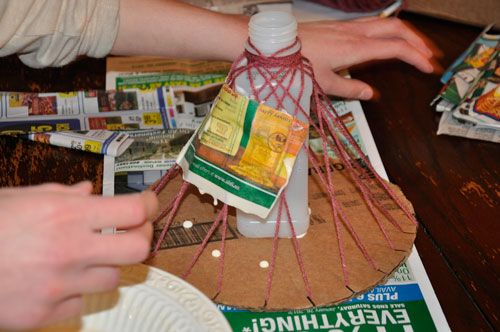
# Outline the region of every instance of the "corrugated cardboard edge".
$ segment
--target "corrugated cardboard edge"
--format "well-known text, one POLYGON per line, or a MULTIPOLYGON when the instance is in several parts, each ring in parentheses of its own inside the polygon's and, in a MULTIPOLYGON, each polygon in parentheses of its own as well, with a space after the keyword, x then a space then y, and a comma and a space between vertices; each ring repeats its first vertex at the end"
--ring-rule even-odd
MULTIPOLYGON (((330 208, 326 196, 319 190, 317 182, 310 176, 310 202, 313 222, 307 236, 299 240, 306 269, 313 290, 312 299, 307 298, 303 281, 290 240, 281 239, 271 295, 269 303, 264 308, 264 299, 268 270, 259 269, 258 262, 262 259, 271 257, 272 239, 251 240, 242 237, 236 230, 234 214, 230 216, 230 238, 226 242, 225 270, 221 294, 216 294, 217 275, 219 266, 218 260, 211 255, 212 250, 219 249, 220 241, 210 241, 187 280, 216 302, 227 305, 258 311, 279 311, 332 305, 348 300, 386 281, 410 254, 416 234, 417 229, 385 195, 380 189, 376 189, 382 202, 392 209, 391 213, 402 225, 405 232, 401 232, 390 226, 386 220, 383 224, 388 228, 391 239, 395 242, 397 250, 390 249, 378 232, 376 224, 351 181, 340 171, 333 172, 338 197, 371 255, 379 266, 379 270, 375 270, 370 266, 343 227, 344 239, 350 238, 345 247, 346 258, 350 279, 349 287, 344 287, 338 249, 336 243, 330 208)), ((185 219, 194 222, 193 230, 210 226, 217 209, 212 204, 212 199, 206 195, 202 196, 193 188, 190 194, 185 200, 175 220, 173 227, 178 234, 183 234, 182 223, 185 219)), ((190 245, 181 246, 160 251, 157 256, 146 263, 180 276, 185 270, 198 246, 199 241, 190 245)), ((180 185, 178 181, 169 185, 160 197, 163 207, 171 199, 180 185)), ((400 198, 409 204, 396 186, 392 186, 400 198)), ((172 238, 166 242, 175 242, 172 238)))

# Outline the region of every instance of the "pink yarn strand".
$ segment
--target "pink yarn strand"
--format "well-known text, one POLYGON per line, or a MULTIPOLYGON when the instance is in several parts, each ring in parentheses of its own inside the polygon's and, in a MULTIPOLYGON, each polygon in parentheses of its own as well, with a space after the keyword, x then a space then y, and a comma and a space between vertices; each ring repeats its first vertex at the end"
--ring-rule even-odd
POLYGON ((306 146, 306 151, 315 171, 318 176, 323 187, 328 193, 331 209, 332 207, 332 216, 333 222, 335 229, 335 233, 338 246, 341 263, 344 284, 345 286, 349 285, 349 279, 346 261, 345 254, 345 250, 342 236, 341 227, 341 223, 338 217, 337 209, 338 209, 333 198, 332 197, 334 196, 333 189, 327 185, 326 181, 322 175, 315 155, 306 146))
POLYGON ((272 251, 271 262, 268 274, 267 281, 265 296, 264 307, 266 307, 269 301, 270 296, 272 288, 272 282, 273 280, 276 261, 279 241, 279 233, 282 215, 284 196, 281 196, 278 203, 278 207, 277 218, 275 228, 272 244, 272 251))
POLYGON ((219 258, 219 269, 217 279, 217 290, 215 298, 222 290, 223 278, 223 277, 225 265, 225 246, 227 233, 228 223, 228 207, 226 203, 223 208, 224 209, 222 222, 221 239, 221 244, 220 248, 221 254, 219 258))
MULTIPOLYGON (((334 136, 333 139, 336 144, 331 144, 330 147, 336 155, 340 157, 341 160, 345 166, 351 178, 355 183, 357 187, 360 191, 368 207, 370 212, 374 218, 386 241, 389 245, 391 249, 394 249, 394 246, 385 229, 378 215, 375 211, 375 208, 373 204, 374 199, 372 193, 363 182, 359 177, 352 165, 357 165, 356 159, 351 162, 350 158, 346 151, 341 149, 338 145, 342 144, 337 136, 334 136)), ((330 140, 323 140, 324 144, 323 148, 326 149, 326 142, 330 143, 330 140)), ((397 227, 400 226, 396 223, 397 227)))
MULTIPOLYGON (((249 51, 247 50, 234 62, 225 82, 233 88, 237 78, 241 75, 247 75, 253 98, 260 102, 265 102, 273 98, 277 104, 277 108, 282 109, 289 100, 296 108, 287 110, 296 117, 300 112, 321 137, 323 152, 323 161, 326 172, 322 174, 317 157, 307 146, 303 146, 323 188, 327 192, 332 212, 332 218, 335 229, 341 264, 344 286, 349 287, 349 273, 347 267, 343 226, 345 226, 363 256, 372 268, 377 269, 376 264, 347 216, 335 194, 332 172, 332 162, 328 155, 328 147, 339 158, 367 206, 389 246, 394 250, 394 246, 382 221, 381 216, 388 220, 393 226, 402 231, 401 226, 376 197, 371 184, 378 185, 406 215, 413 223, 417 224, 413 214, 408 207, 376 172, 346 127, 328 98, 316 81, 311 63, 298 52, 290 55, 281 55, 300 44, 298 38, 293 45, 280 50, 269 56, 265 56, 248 40, 249 51), (300 104, 305 88, 305 76, 310 76, 313 86, 313 99, 315 107, 311 107, 312 116, 308 115, 300 104), (300 90, 296 98, 289 92, 292 82, 300 74, 300 90), (264 83, 257 87, 253 74, 257 73, 264 78, 264 83), (317 124, 311 119, 315 117, 319 120, 317 124), (347 146, 353 146, 351 151, 347 146), (361 165, 359 159, 366 167, 361 165)), ((271 263, 267 278, 264 306, 268 305, 271 294, 279 243, 279 232, 284 206, 292 235, 292 243, 308 298, 312 299, 312 292, 299 244, 295 231, 285 193, 279 199, 278 219, 273 237, 271 263)), ((198 247, 183 277, 188 277, 213 234, 222 222, 219 268, 217 278, 217 297, 222 289, 226 239, 228 223, 228 206, 224 205, 203 241, 198 247)), ((155 220, 155 223, 167 217, 166 223, 156 244, 153 255, 158 251, 174 219, 189 184, 184 181, 179 192, 155 220)), ((158 195, 170 181, 180 173, 180 167, 175 164, 152 189, 158 195)), ((362 9, 368 8, 369 0, 358 0, 355 5, 362 9)))
POLYGON ((163 241, 171 225, 172 224, 177 211, 181 203, 181 201, 185 194, 189 185, 189 183, 185 181, 184 181, 175 200, 168 218, 167 222, 164 227, 158 239, 154 249, 152 253, 152 256, 156 255, 156 254, 160 248, 163 241))
POLYGON ((285 193, 282 193, 286 213, 292 236, 292 242, 294 249, 297 261, 301 272, 307 296, 312 301, 312 292, 308 277, 305 269, 305 265, 302 256, 299 243, 296 234, 289 208, 286 198, 285 193))
MULTIPOLYGON (((374 269, 377 269, 374 261, 369 254, 351 223, 343 211, 334 194, 331 198, 335 203, 336 209, 344 224, 348 229, 354 239, 356 244, 362 253, 365 258, 374 269)), ((323 157, 327 175, 327 185, 332 189, 330 190, 333 194, 333 182, 331 174, 330 161, 327 151, 327 139, 323 139, 322 142, 324 152, 323 157)), ((340 151, 341 150, 337 149, 338 156, 346 167, 350 167, 350 163, 345 158, 344 150, 340 151)), ((323 120, 322 114, 318 114, 318 119, 320 123, 320 129, 324 130, 323 129, 323 120)), ((339 145, 339 139, 336 135, 332 137, 339 145)), ((360 179, 356 178, 352 180, 356 181, 360 179)))
MULTIPOLYGON (((415 219, 413 214, 408 208, 396 195, 395 193, 380 176, 375 170, 361 149, 347 129, 342 121, 334 121, 338 119, 338 115, 332 105, 328 105, 330 106, 325 106, 329 109, 334 111, 332 112, 325 111, 324 113, 329 116, 332 122, 338 124, 337 128, 338 128, 343 136, 347 139, 350 144, 355 150, 358 155, 371 172, 373 173, 376 178, 378 183, 383 187, 386 192, 399 207, 400 207, 410 221, 411 220, 416 226, 418 223, 415 219)), ((326 97, 317 83, 316 84, 318 90, 326 97)))
POLYGON ((161 192, 168 183, 180 173, 180 167, 176 164, 174 164, 160 179, 156 185, 152 187, 154 193, 157 195, 161 192))
POLYGON ((198 247, 188 267, 181 277, 184 279, 188 277, 197 261, 204 250, 208 242, 219 225, 224 216, 227 212, 227 204, 224 204, 223 208, 220 211, 215 220, 202 242, 198 247))

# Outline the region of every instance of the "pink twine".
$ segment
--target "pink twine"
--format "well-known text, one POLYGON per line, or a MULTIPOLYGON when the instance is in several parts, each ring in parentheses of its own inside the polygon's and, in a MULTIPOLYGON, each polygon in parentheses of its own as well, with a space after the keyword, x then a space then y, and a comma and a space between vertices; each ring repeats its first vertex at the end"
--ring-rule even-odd
POLYGON ((228 222, 228 206, 224 205, 223 221, 221 235, 221 243, 220 250, 221 252, 219 264, 219 268, 217 280, 217 290, 216 294, 214 298, 221 292, 222 288, 224 268, 225 266, 225 242, 227 234, 228 222))
POLYGON ((330 205, 332 209, 332 216, 335 229, 336 233, 336 237, 338 245, 341 262, 344 284, 345 285, 349 285, 349 278, 348 274, 343 241, 341 230, 341 225, 340 220, 338 214, 338 208, 336 202, 334 198, 334 193, 332 187, 328 186, 326 181, 322 175, 316 157, 310 150, 308 147, 305 147, 308 155, 309 160, 313 165, 314 170, 320 179, 320 182, 325 190, 327 190, 330 201, 330 205))
MULTIPOLYGON (((253 52, 245 51, 233 64, 227 78, 227 83, 233 87, 237 77, 243 73, 247 74, 253 96, 258 102, 265 102, 272 98, 277 102, 277 108, 283 108, 285 99, 289 98, 295 107, 292 114, 297 117, 299 111, 322 138, 323 153, 323 161, 326 171, 326 178, 321 173, 317 158, 306 145, 304 147, 323 188, 328 193, 340 256, 345 287, 349 284, 344 242, 341 225, 345 225, 364 257, 373 269, 377 269, 375 262, 369 254, 343 210, 335 195, 330 158, 327 156, 329 147, 345 166, 356 187, 360 192, 390 248, 395 249, 376 211, 377 208, 385 218, 398 229, 402 231, 401 227, 383 205, 375 198, 374 194, 364 181, 371 182, 368 170, 374 176, 375 180, 413 223, 418 224, 408 207, 397 197, 395 193, 376 172, 341 120, 328 98, 316 81, 311 63, 298 52, 288 55, 280 56, 298 45, 298 38, 294 44, 266 57, 256 49, 249 40, 248 44, 253 52), (313 84, 313 92, 312 99, 316 107, 311 107, 311 112, 319 120, 317 125, 299 104, 304 92, 306 74, 310 77, 313 84), (297 97, 292 96, 289 91, 294 77, 300 74, 300 89, 297 97), (263 85, 257 88, 253 78, 252 71, 253 69, 266 80, 263 85), (354 149, 355 156, 346 148, 338 135, 342 135, 354 149), (356 156, 366 165, 368 171, 359 165, 356 156), (281 88, 282 94, 277 93, 281 88), (287 77, 289 81, 285 84, 287 77)), ((284 205, 292 234, 292 242, 308 298, 312 299, 312 292, 286 199, 284 192, 278 203, 278 217, 273 238, 271 264, 268 274, 264 305, 267 306, 271 292, 277 256, 280 224, 284 205)), ((223 278, 228 207, 224 205, 209 231, 198 248, 183 277, 188 277, 211 237, 222 221, 222 231, 221 254, 217 282, 217 296, 221 291, 223 278)), ((188 182, 183 182, 180 191, 155 221, 156 222, 168 215, 168 219, 153 252, 155 254, 169 229, 188 186, 188 182)), ((162 178, 153 189, 157 195, 166 186, 169 181, 180 173, 180 167, 175 164, 162 178)))
POLYGON ((312 300, 312 292, 310 284, 307 275, 301 252, 296 234, 292 220, 289 208, 286 199, 284 191, 282 194, 285 208, 292 235, 292 242, 300 270, 301 270, 303 281, 306 289, 306 293, 309 299, 312 300))
POLYGON ((158 251, 170 227, 174 220, 174 218, 183 198, 185 193, 186 192, 189 185, 189 183, 185 181, 184 180, 178 194, 175 199, 172 208, 171 212, 170 212, 166 223, 158 239, 155 247, 151 255, 154 256, 158 251))
POLYGON ((207 233, 202 242, 198 247, 198 248, 194 255, 190 264, 186 270, 181 276, 183 279, 187 278, 190 274, 194 266, 201 255, 207 244, 210 239, 222 220, 227 217, 228 207, 225 203, 223 207, 220 211, 208 232, 207 233))
POLYGON ((273 239, 272 246, 272 253, 271 262, 268 274, 264 305, 265 308, 269 301, 272 286, 272 282, 273 278, 277 255, 279 238, 279 233, 281 221, 282 212, 283 208, 284 196, 282 196, 278 203, 278 208, 277 217, 273 239))
POLYGON ((175 164, 167 171, 167 173, 163 175, 160 179, 152 188, 153 192, 157 195, 160 193, 169 182, 170 180, 174 178, 179 174, 181 169, 179 165, 175 164))

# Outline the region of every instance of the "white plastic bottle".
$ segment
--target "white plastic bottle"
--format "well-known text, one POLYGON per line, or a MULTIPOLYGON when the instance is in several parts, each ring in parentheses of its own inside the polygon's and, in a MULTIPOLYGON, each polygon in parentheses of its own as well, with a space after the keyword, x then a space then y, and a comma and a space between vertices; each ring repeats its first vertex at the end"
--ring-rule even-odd
MULTIPOLYGON (((269 56, 278 51, 294 44, 297 36, 297 23, 293 15, 287 12, 267 11, 254 15, 249 21, 249 35, 251 43, 264 55, 269 56)), ((306 151, 302 148, 297 158, 288 184, 285 190, 295 232, 298 237, 305 235, 309 226, 308 189, 308 160, 306 151)), ((275 205, 266 219, 250 214, 237 210, 237 227, 240 233, 247 237, 274 237, 279 201, 275 205)), ((238 93, 255 99, 252 94, 247 73, 245 72, 236 78, 235 88, 238 93)), ((303 94, 300 100, 300 106, 309 114, 312 85, 311 79, 305 75, 305 80, 303 94)), ((297 100, 299 96, 301 87, 301 78, 299 70, 293 77, 289 77, 283 82, 286 88, 292 78, 293 82, 288 90, 293 97, 297 100)), ((292 236, 285 209, 282 209, 279 237, 288 237, 292 236)), ((264 84, 265 79, 254 69, 251 73, 254 85, 257 89, 264 84)), ((292 115, 296 107, 290 98, 286 98, 283 103, 284 109, 292 115)), ((278 55, 285 56, 298 52, 301 45, 298 44, 284 53, 278 55)), ((272 98, 265 103, 277 109, 277 100, 272 98)), ((300 121, 308 122, 307 118, 299 112, 298 117, 300 121)), ((269 89, 267 88, 261 93, 260 98, 268 94, 269 89)), ((245 46, 249 52, 255 53, 249 45, 245 46)), ((281 96, 283 92, 280 87, 277 93, 281 96)))

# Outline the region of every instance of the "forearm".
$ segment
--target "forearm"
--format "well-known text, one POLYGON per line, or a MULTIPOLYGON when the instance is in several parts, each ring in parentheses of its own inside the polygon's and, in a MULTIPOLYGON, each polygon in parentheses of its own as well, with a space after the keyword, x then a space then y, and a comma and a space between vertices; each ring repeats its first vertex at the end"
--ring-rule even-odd
POLYGON ((119 0, 87 0, 83 1, 65 0, 54 1, 38 0, 0 0, 0 57, 12 54, 18 54, 20 59, 26 64, 33 67, 60 66, 67 64, 80 55, 85 55, 93 57, 102 57, 109 53, 117 32, 118 12, 119 0))
POLYGON ((117 37, 111 52, 118 55, 159 55, 168 57, 222 60, 232 61, 242 52, 247 35, 247 26, 248 18, 240 16, 217 13, 206 10, 175 1, 161 0, 120 0, 120 24, 117 37))

